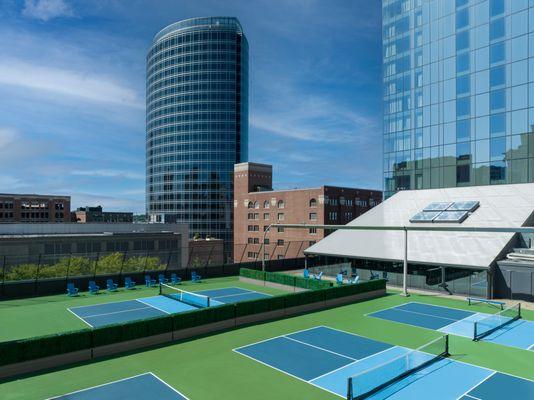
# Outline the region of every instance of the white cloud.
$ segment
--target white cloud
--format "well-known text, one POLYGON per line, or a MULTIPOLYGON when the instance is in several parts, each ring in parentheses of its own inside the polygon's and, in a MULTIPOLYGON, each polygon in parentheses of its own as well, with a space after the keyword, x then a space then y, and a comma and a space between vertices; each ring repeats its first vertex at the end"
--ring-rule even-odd
POLYGON ((17 131, 11 128, 7 127, 0 127, 0 148, 5 148, 9 145, 15 141, 18 135, 17 131))
POLYGON ((48 67, 40 66, 15 59, 2 59, 0 63, 0 84, 17 86, 40 91, 51 92, 63 96, 74 97, 94 102, 139 108, 144 108, 144 104, 134 90, 124 86, 107 76, 70 70, 59 67, 48 67))
POLYGON ((71 175, 86 176, 95 177, 114 178, 133 179, 137 180, 141 179, 145 179, 145 175, 140 173, 130 172, 132 171, 126 171, 107 169, 100 169, 98 170, 74 170, 70 172, 71 175))
POLYGON ((41 20, 46 22, 48 20, 60 17, 72 17, 74 14, 72 8, 63 0, 25 0, 25 2, 22 14, 27 17, 41 20))

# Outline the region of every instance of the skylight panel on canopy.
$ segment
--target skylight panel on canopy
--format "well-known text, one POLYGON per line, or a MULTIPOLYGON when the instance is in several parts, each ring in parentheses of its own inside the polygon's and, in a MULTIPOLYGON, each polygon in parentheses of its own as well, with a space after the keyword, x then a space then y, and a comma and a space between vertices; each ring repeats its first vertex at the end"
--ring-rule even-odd
POLYGON ((453 203, 451 202, 433 202, 426 206, 423 211, 443 211, 448 209, 453 203))
POLYGON ((457 202, 433 202, 427 205, 424 209, 413 216, 409 221, 413 223, 423 222, 430 223, 461 223, 473 212, 479 207, 479 201, 459 201, 457 202))
POLYGON ((438 216, 434 218, 433 222, 449 222, 460 223, 464 221, 468 216, 468 212, 466 211, 447 211, 449 210, 441 212, 438 216))
POLYGON ((461 201, 459 202, 455 202, 446 210, 449 211, 463 211, 472 212, 476 210, 479 206, 479 201, 461 201))
POLYGON ((440 213, 440 211, 433 211, 427 212, 423 211, 414 215, 410 220, 410 222, 415 222, 413 223, 420 222, 432 222, 434 218, 438 216, 440 213))

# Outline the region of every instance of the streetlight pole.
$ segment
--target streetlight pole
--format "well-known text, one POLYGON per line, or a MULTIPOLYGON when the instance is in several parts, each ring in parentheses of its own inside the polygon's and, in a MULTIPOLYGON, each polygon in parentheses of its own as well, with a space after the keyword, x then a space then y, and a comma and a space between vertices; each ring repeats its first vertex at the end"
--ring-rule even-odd
MULTIPOLYGON (((263 234, 262 245, 263 253, 265 250, 265 241, 267 233, 270 231, 272 224, 268 225, 263 234)), ((265 272, 265 259, 264 254, 261 255, 262 265, 262 271, 265 272)))
POLYGON ((404 229, 404 247, 403 268, 403 291, 402 295, 406 297, 410 296, 407 290, 407 286, 408 264, 408 231, 405 226, 404 229))

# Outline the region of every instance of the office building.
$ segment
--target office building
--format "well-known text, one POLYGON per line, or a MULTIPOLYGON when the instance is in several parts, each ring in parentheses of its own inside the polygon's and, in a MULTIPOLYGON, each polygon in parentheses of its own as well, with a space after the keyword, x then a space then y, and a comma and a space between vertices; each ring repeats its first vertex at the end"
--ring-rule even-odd
POLYGON ((247 162, 235 165, 234 170, 234 262, 244 262, 264 258, 268 260, 302 257, 304 250, 323 238, 325 234, 324 230, 311 228, 307 230, 278 228, 272 228, 265 238, 266 244, 262 244, 265 229, 271 224, 278 223, 346 224, 381 202, 382 198, 382 191, 328 186, 289 190, 272 190, 272 165, 247 162))
POLYGON ((224 239, 227 257, 232 253, 232 210, 233 190, 232 183, 233 165, 247 160, 248 132, 248 44, 239 21, 235 18, 223 17, 189 19, 172 24, 156 34, 147 56, 146 108, 147 134, 146 138, 147 174, 146 201, 148 214, 152 222, 184 222, 189 224, 191 237, 195 235, 224 239))
POLYGON ((70 206, 71 200, 70 196, 43 195, 33 194, 0 194, 0 223, 61 223, 70 222, 70 206))
POLYGON ((534 140, 531 133, 534 125, 534 58, 534 21, 530 2, 519 0, 382 0, 383 20, 384 180, 385 197, 390 196, 398 190, 534 182, 534 140))
POLYGON ((133 212, 113 212, 103 211, 103 208, 100 206, 92 207, 86 206, 88 207, 80 207, 75 210, 72 214, 73 222, 82 223, 133 223, 133 212))

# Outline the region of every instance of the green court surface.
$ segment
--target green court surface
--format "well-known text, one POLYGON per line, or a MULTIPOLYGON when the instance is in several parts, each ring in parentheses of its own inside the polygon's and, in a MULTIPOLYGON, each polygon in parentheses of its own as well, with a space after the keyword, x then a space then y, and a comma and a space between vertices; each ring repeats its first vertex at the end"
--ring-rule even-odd
MULTIPOLYGON (((59 295, 3 301, 0 302, 0 341, 15 340, 88 328, 86 324, 72 313, 68 311, 68 308, 129 300, 158 295, 159 287, 150 288, 139 286, 134 290, 127 290, 121 289, 116 292, 108 292, 102 289, 98 295, 91 295, 86 292, 77 297, 69 297, 65 295, 59 295)), ((263 293, 274 295, 288 293, 283 291, 266 287, 247 284, 240 282, 238 277, 227 277, 205 280, 201 283, 185 282, 175 287, 189 291, 201 291, 229 287, 239 287, 244 289, 257 290, 263 293)))
MULTIPOLYGON (((242 328, 161 347, 95 361, 6 382, 0 383, 0 398, 4 400, 25 399, 43 399, 150 372, 190 399, 229 399, 340 399, 337 396, 238 354, 233 349, 285 334, 318 326, 326 326, 357 334, 394 345, 416 348, 440 336, 440 332, 370 317, 365 314, 413 301, 489 313, 497 311, 485 305, 468 306, 466 302, 429 296, 415 295, 405 298, 391 292, 388 296, 328 310, 242 328)), ((466 337, 450 336, 450 348, 453 359, 529 379, 534 379, 534 352, 486 342, 474 342, 466 337)), ((236 285, 235 280, 219 280, 212 285, 236 285)), ((534 312, 524 310, 523 317, 534 321, 534 312)), ((454 386, 454 381, 446 383, 454 386)), ((251 289, 261 290, 249 285, 251 289)))

